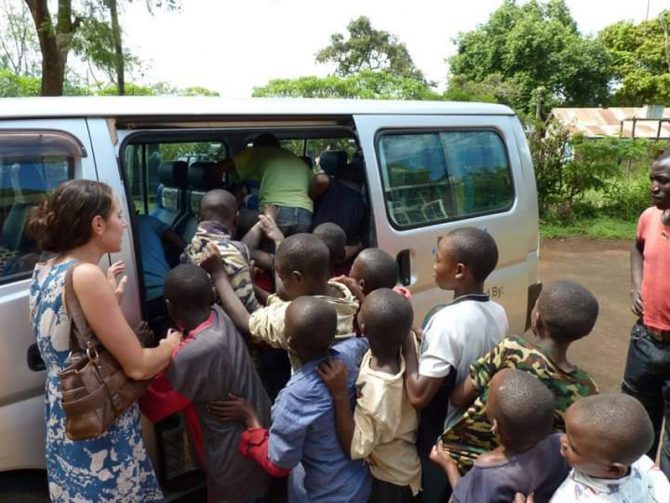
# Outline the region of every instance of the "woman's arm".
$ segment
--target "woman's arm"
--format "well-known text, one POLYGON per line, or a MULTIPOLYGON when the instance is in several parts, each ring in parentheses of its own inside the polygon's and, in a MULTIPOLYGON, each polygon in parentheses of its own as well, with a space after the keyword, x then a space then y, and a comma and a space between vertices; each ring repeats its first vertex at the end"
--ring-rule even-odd
POLYGON ((76 267, 73 274, 73 287, 85 317, 99 341, 116 359, 130 378, 138 380, 151 378, 168 365, 172 352, 181 341, 181 333, 173 332, 163 339, 157 348, 142 348, 136 335, 128 324, 102 271, 96 264, 81 264, 76 267))

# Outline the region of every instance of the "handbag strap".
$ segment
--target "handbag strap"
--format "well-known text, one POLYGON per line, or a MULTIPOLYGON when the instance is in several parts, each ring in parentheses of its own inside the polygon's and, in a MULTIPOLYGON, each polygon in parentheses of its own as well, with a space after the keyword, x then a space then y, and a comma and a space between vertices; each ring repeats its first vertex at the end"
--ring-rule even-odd
POLYGON ((71 331, 70 348, 72 351, 74 344, 73 336, 81 350, 94 349, 97 345, 93 333, 83 313, 73 285, 73 273, 78 264, 75 264, 68 269, 65 276, 64 285, 64 293, 67 311, 74 324, 71 331))

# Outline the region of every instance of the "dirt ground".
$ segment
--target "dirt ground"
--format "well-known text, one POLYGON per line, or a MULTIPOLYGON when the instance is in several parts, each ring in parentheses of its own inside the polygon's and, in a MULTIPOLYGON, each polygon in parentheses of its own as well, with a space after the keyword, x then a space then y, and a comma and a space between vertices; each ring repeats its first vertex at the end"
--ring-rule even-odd
POLYGON ((629 252, 631 243, 623 241, 572 239, 546 239, 541 241, 540 252, 539 277, 544 284, 561 279, 569 279, 580 283, 592 291, 597 298, 600 306, 599 318, 592 333, 572 346, 569 355, 570 360, 585 371, 589 372, 603 392, 617 390, 623 375, 630 329, 635 319, 630 309, 629 284, 629 252))

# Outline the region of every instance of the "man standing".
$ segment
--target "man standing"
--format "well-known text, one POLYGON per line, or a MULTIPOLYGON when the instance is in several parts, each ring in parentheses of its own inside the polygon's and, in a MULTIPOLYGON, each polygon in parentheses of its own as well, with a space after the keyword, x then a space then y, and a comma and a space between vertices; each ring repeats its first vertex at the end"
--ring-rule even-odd
POLYGON ((666 424, 664 438, 661 444, 661 469, 670 478, 670 369, 670 151, 666 151, 652 164, 650 176, 651 182, 651 194, 654 205, 643 212, 639 219, 635 243, 631 251, 631 290, 633 311, 639 318, 632 330, 623 382, 622 391, 639 399, 647 411, 654 425, 655 441, 648 455, 655 460, 657 455, 663 418, 666 424))

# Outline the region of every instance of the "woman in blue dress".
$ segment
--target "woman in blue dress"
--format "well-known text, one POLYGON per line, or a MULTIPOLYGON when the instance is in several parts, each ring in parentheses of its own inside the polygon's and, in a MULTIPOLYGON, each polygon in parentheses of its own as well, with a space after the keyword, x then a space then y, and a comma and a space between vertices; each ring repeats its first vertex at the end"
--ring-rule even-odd
POLYGON ((39 243, 42 250, 53 253, 53 258, 36 265, 31 286, 30 304, 32 324, 47 371, 45 412, 47 429, 46 456, 51 501, 62 502, 117 501, 140 502, 162 501, 163 497, 153 469, 142 442, 139 411, 136 403, 126 410, 105 433, 93 439, 80 441, 69 440, 65 433, 65 416, 61 404, 59 374, 68 364, 70 330, 71 322, 63 301, 64 278, 68 269, 76 265, 73 275, 73 286, 84 315, 100 342, 120 363, 127 375, 136 379, 150 378, 167 366, 172 350, 180 343, 181 333, 172 333, 155 348, 142 348, 135 334, 124 317, 118 302, 124 286, 117 287, 114 277, 107 278, 98 265, 104 254, 120 252, 126 224, 117 198, 106 184, 84 180, 73 180, 60 185, 49 198, 34 209, 28 224, 28 231, 39 243))

